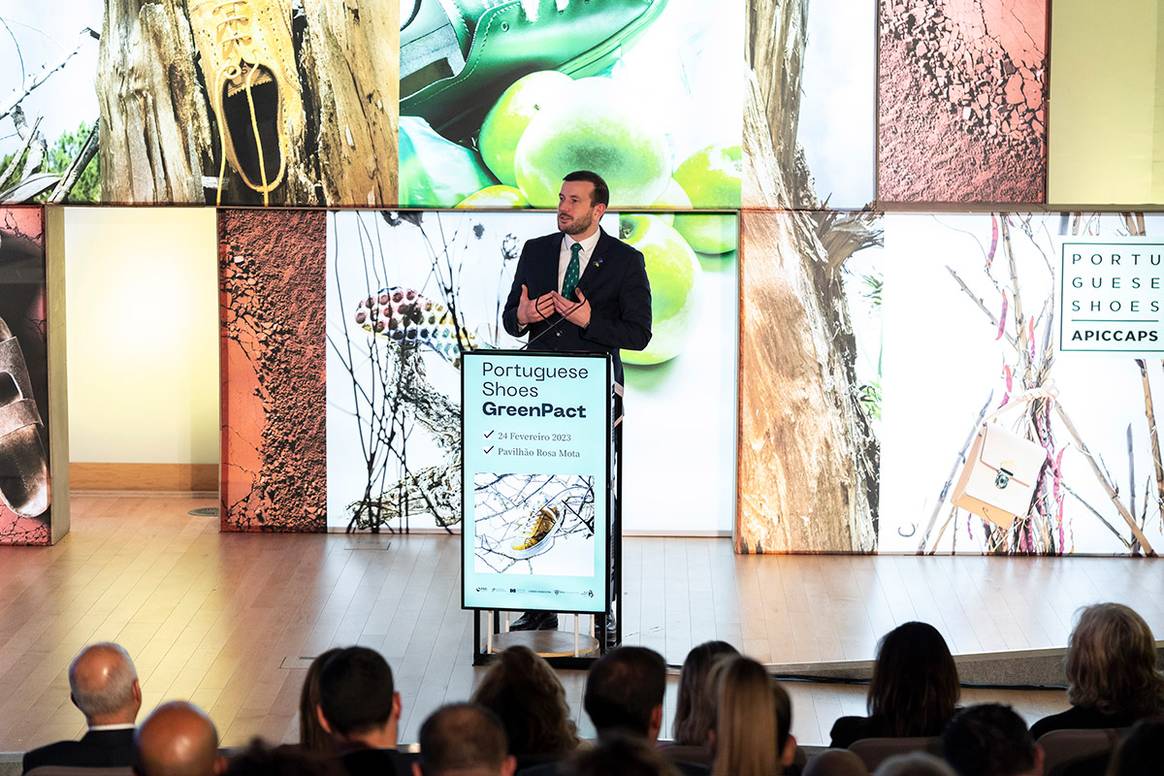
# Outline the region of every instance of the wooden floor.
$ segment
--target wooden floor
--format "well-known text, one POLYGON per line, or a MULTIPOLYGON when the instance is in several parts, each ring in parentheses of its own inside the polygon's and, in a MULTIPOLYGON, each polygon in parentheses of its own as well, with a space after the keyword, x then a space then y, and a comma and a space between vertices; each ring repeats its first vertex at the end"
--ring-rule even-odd
MULTIPOLYGON (((226 745, 241 744, 255 734, 277 741, 297 738, 297 696, 309 658, 332 645, 363 644, 380 650, 392 665, 404 700, 402 742, 413 742, 424 715, 443 702, 467 698, 479 671, 471 666, 472 615, 459 609, 459 539, 440 536, 247 535, 218 533, 218 520, 187 516, 189 509, 214 503, 178 497, 74 496, 72 533, 54 548, 0 548, 0 750, 19 750, 81 733, 84 721, 68 700, 66 665, 80 647, 94 640, 114 640, 124 644, 136 660, 148 709, 165 699, 188 698, 211 713, 226 745)), ((1139 560, 870 557, 739 557, 724 539, 631 539, 626 541, 626 642, 651 646, 679 664, 691 645, 710 638, 726 639, 766 663, 872 658, 877 637, 900 622, 918 618, 935 624, 959 653, 1065 645, 1074 609, 1097 600, 1121 600, 1142 611, 1157 635, 1164 634, 1164 562, 1139 560)), ((803 743, 820 744, 837 716, 863 710, 862 687, 793 683, 794 732, 803 743)), ((964 702, 1002 698, 1032 720, 1066 706, 1061 692, 966 691, 964 702)), ((563 671, 563 680, 583 734, 593 733, 580 709, 584 674, 563 671)), ((666 713, 668 729, 675 696, 672 679, 666 713)))

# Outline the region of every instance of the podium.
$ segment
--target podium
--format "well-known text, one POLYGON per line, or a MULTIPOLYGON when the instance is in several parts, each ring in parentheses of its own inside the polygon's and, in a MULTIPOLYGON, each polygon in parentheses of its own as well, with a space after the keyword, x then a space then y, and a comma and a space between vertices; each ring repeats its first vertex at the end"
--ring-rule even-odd
MULTIPOLYGON (((603 633, 607 611, 617 611, 621 596, 621 505, 615 425, 616 386, 612 379, 612 361, 608 354, 483 350, 462 354, 461 496, 462 512, 461 552, 462 608, 474 611, 474 664, 481 664, 494 652, 521 642, 560 667, 585 667, 607 647, 578 626, 585 616, 603 633), (507 631, 500 612, 540 611, 574 615, 575 631, 507 631)), ((621 618, 616 618, 615 642, 621 641, 621 618)))

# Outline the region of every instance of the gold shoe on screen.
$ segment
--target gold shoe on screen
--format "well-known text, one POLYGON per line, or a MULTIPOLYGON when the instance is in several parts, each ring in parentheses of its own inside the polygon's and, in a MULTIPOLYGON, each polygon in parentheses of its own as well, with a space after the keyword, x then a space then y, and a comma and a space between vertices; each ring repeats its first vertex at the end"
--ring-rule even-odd
POLYGON ((227 161, 248 188, 263 194, 263 205, 269 204, 269 193, 283 182, 286 171, 286 157, 289 145, 288 131, 298 137, 305 119, 296 70, 289 17, 278 0, 190 0, 188 5, 190 21, 211 107, 217 124, 220 162, 217 202, 221 199, 227 161))
POLYGON ((550 547, 546 541, 554 532, 558 524, 559 513, 557 507, 549 506, 544 506, 530 518, 529 522, 525 529, 524 539, 512 546, 512 550, 518 553, 520 557, 531 557, 550 547))

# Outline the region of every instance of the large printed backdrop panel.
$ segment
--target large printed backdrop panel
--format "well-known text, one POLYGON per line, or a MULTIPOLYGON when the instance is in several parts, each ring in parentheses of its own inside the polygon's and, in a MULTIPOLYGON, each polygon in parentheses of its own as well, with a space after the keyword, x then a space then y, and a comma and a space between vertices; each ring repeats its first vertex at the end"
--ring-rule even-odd
POLYGON ((50 543, 51 502, 49 464, 49 425, 46 299, 46 273, 43 211, 37 207, 0 208, 0 381, 0 544, 23 544, 46 545, 50 543))
POLYGON ((1108 4, 1071 0, 1058 3, 1048 36, 1048 0, 847 0, 840 15, 835 0, 732 0, 709 8, 703 0, 570 0, 513 0, 492 4, 418 0, 403 18, 397 0, 350 0, 346 2, 61 0, 53 3, 8 3, 2 14, 9 31, 0 48, 0 136, 0 200, 9 202, 204 203, 380 207, 407 205, 497 209, 554 204, 557 176, 571 167, 596 167, 611 179, 615 202, 629 209, 854 208, 877 203, 1042 203, 1049 181, 1051 202, 1073 205, 1162 202, 1164 171, 1156 2, 1145 0, 1108 4), (1050 117, 1045 98, 1052 91, 1058 108, 1050 117))
MULTIPOLYGON (((503 331, 500 318, 523 242, 553 229, 553 218, 533 213, 284 212, 232 210, 220 213, 220 266, 223 325, 223 527, 228 530, 363 530, 409 528, 456 528, 460 522, 460 343, 468 348, 521 347, 503 331)), ((706 214, 609 214, 602 225, 643 252, 652 289, 653 339, 645 351, 623 353, 626 375, 625 529, 698 533, 730 531, 734 504, 737 290, 735 217, 706 214)))
POLYGON ((687 208, 736 209, 740 204, 742 2, 720 3, 711 14, 705 0, 611 0, 562 3, 512 0, 501 3, 421 3, 401 31, 400 204, 413 207, 555 207, 561 176, 575 169, 594 169, 610 183, 612 206, 672 210, 687 208), (457 6, 463 18, 449 19, 447 6, 457 6))
POLYGON ((924 4, 905 0, 881 0, 880 24, 878 198, 880 202, 1039 203, 1045 201, 1046 170, 1047 0, 933 0, 924 4))
POLYGON ((735 543, 740 552, 870 552, 877 548, 878 516, 878 445, 881 396, 880 328, 882 273, 880 220, 872 214, 744 212, 741 257, 739 491, 735 543))
POLYGON ((1153 302, 1160 304, 1162 292, 1145 287, 1136 292, 1125 269, 1109 267, 1095 274, 1059 260, 1061 242, 1099 239, 1148 242, 1140 260, 1160 266, 1164 219, 1154 216, 1037 214, 907 215, 885 216, 885 389, 881 445, 881 550, 898 551, 1137 554, 1160 549, 1164 542, 1160 497, 1164 477, 1154 419, 1164 385, 1160 360, 1058 350, 1058 330, 1063 313, 1056 308, 1056 292, 1064 283, 1083 297, 1105 298, 1109 291, 1091 291, 1091 275, 1107 287, 1115 280, 1125 298, 1119 311, 1099 309, 1090 317, 1118 321, 1099 325, 1117 330, 1136 327, 1117 320, 1146 317, 1153 302), (951 488, 964 468, 972 437, 987 420, 1045 449, 1029 513, 1007 530, 951 505, 951 488), (1035 389, 1049 392, 1054 399, 1027 402, 1035 389), (1129 314, 1131 301, 1138 298, 1138 314, 1129 314))
POLYGON ((267 211, 227 210, 219 211, 219 270, 221 302, 221 416, 222 434, 221 489, 223 530, 256 531, 318 531, 325 527, 324 316, 325 213, 321 211, 267 211))
POLYGON ((62 0, 51 3, 7 3, 3 14, 13 45, 0 51, 0 92, 13 101, 0 107, 7 179, 0 182, 0 199, 116 203, 224 203, 272 205, 368 205, 397 201, 398 0, 331 2, 187 0, 62 0))
MULTIPOLYGON (((706 214, 608 215, 603 225, 645 252, 653 293, 654 337, 647 351, 627 354, 626 529, 671 532, 733 530, 742 552, 938 552, 1024 554, 1146 554, 1164 545, 1159 496, 1164 474, 1153 420, 1164 381, 1159 359, 1060 349, 1057 290, 1068 286, 1074 300, 1112 302, 1110 290, 1089 290, 1121 273, 1065 263, 1059 253, 1065 241, 1141 242, 1144 262, 1164 261, 1164 216, 1017 214, 878 215, 863 213, 746 211, 738 276, 734 252, 695 253, 678 225, 706 214), (1007 474, 1032 488, 1014 523, 991 522, 953 503, 963 472, 991 457, 972 450, 973 437, 988 424, 1035 450, 1034 469, 1007 474), (732 344, 739 335, 739 439, 733 439, 737 360, 732 344)), ((366 530, 404 527, 455 528, 459 521, 459 340, 470 348, 516 347, 499 322, 522 242, 547 230, 549 217, 534 213, 229 211, 221 215, 224 333, 224 526, 241 530, 366 530)), ((1162 301, 1158 290, 1119 281, 1144 309, 1162 301)), ((1095 318, 1123 319, 1100 309, 1095 318)))
POLYGON ((842 14, 831 0, 752 0, 746 6, 746 80, 743 139, 744 175, 741 199, 744 208, 820 208, 861 209, 875 200, 876 42, 876 0, 846 0, 842 14))
POLYGON ((1164 302, 1151 280, 1164 256, 1164 217, 1072 214, 886 215, 746 212, 742 220, 739 481, 736 544, 742 552, 935 552, 1026 554, 1150 554, 1164 545, 1160 495, 1164 473, 1154 420, 1164 384, 1159 358, 1093 352, 1104 340, 1059 346, 1061 311, 1055 293, 1066 286, 1083 311, 1067 314, 1097 331, 1150 331, 1154 306, 1164 302), (991 522, 953 503, 963 473, 980 464, 994 464, 1031 488, 1013 523, 991 522), (1075 264, 1060 257, 1064 241, 1142 242, 1138 266, 1075 264), (973 447, 975 436, 988 425, 1034 451, 1031 467, 1022 471, 973 447))
MULTIPOLYGON (((553 219, 542 214, 396 213, 364 211, 329 214, 327 297, 327 462, 328 526, 334 529, 365 530, 379 525, 452 528, 460 523, 460 387, 458 338, 470 348, 519 348, 524 343, 505 334, 500 319, 523 242, 554 229, 553 219)), ((734 395, 736 310, 735 217, 711 215, 611 215, 601 223, 643 252, 652 289, 653 338, 644 352, 626 352, 625 529, 692 532, 730 529, 733 504, 734 395), (706 253, 693 250, 687 234, 701 235, 706 253), (683 483, 683 487, 658 487, 662 483, 683 483)))

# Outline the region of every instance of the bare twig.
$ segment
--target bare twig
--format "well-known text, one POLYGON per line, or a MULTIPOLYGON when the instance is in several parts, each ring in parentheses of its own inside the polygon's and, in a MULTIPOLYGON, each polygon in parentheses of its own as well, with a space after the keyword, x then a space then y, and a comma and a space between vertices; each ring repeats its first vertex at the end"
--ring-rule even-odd
POLYGON ((47 64, 28 78, 23 79, 22 84, 15 90, 16 96, 8 100, 4 107, 0 109, 0 119, 6 118, 12 114, 14 109, 33 91, 43 84, 51 75, 60 70, 76 55, 87 42, 87 38, 98 39, 99 35, 93 30, 86 27, 80 33, 81 37, 74 49, 70 52, 57 64, 51 67, 47 64))
POLYGON ((1105 526, 1121 543, 1126 548, 1131 550, 1133 544, 1110 522, 1094 507, 1085 500, 1073 489, 1065 483, 1061 483, 1062 488, 1071 495, 1105 526))
MULTIPOLYGON (((954 278, 962 290, 979 308, 987 317, 994 326, 998 326, 998 318, 986 306, 982 299, 975 294, 952 267, 947 265, 947 269, 954 278)), ((1015 337, 1008 332, 1004 332, 1004 336, 1011 345, 1017 348, 1018 343, 1015 337)))
POLYGON ((1061 401, 1055 401, 1054 408, 1078 447, 1091 467, 1094 474, 1104 488, 1119 513, 1146 554, 1152 556, 1156 554, 1150 543, 1126 507, 1119 498, 1116 488, 1107 478, 1066 412, 1061 401))
POLYGON ((64 201, 98 150, 99 130, 99 117, 95 122, 82 148, 49 196, 48 203, 58 203, 64 201))
POLYGON ((1154 409, 1154 405, 1146 363, 1145 359, 1136 359, 1141 375, 1149 437, 1151 445, 1157 490, 1156 503, 1159 514, 1164 515, 1164 462, 1162 458, 1157 424, 1154 409))
MULTIPOLYGON (((992 390, 986 401, 981 408, 961 449, 953 464, 949 474, 941 490, 938 501, 935 505, 918 547, 917 554, 924 554, 929 536, 933 529, 942 506, 948 497, 951 486, 960 466, 964 464, 967 451, 976 436, 993 398, 992 390)), ((937 539, 934 544, 936 548, 937 539)))

